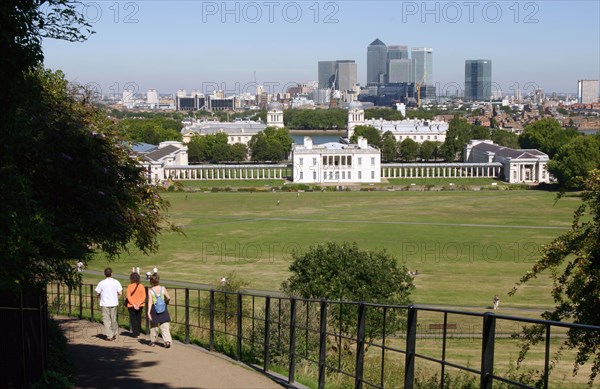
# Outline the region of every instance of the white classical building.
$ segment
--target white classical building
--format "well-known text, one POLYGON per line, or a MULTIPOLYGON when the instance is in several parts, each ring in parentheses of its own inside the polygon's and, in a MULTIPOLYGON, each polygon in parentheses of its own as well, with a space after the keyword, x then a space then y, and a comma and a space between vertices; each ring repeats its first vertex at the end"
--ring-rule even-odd
POLYGON ((284 128, 283 109, 283 104, 278 102, 269 103, 267 113, 267 126, 269 127, 284 128))
POLYGON ((411 139, 418 143, 422 143, 427 140, 431 141, 444 142, 449 125, 446 121, 440 121, 413 119, 407 119, 399 121, 391 121, 380 119, 373 119, 365 120, 364 115, 364 110, 360 102, 353 102, 349 105, 348 116, 348 139, 350 139, 354 133, 354 128, 358 125, 371 126, 378 129, 382 135, 390 130, 397 142, 400 142, 406 139, 411 139))
POLYGON ((550 183, 550 176, 547 170, 547 164, 549 160, 548 155, 538 150, 532 149, 513 149, 497 145, 490 140, 472 140, 464 147, 464 162, 471 163, 488 163, 497 162, 503 164, 503 170, 504 180, 510 183, 550 183))
POLYGON ((332 142, 314 145, 310 137, 304 137, 304 145, 294 145, 293 152, 293 181, 297 183, 327 183, 347 184, 354 183, 379 183, 381 179, 381 165, 380 150, 367 144, 366 138, 358 137, 358 144, 350 144, 338 142, 332 142))
POLYGON ((264 123, 256 121, 242 120, 231 122, 205 121, 195 120, 185 124, 181 131, 184 143, 188 144, 193 136, 201 136, 219 133, 226 133, 228 137, 228 143, 230 144, 241 143, 247 145, 251 138, 253 136, 267 127, 264 123))
POLYGON ((153 182, 158 182, 169 178, 165 173, 165 169, 172 166, 188 166, 188 147, 181 142, 171 141, 163 142, 156 146, 145 144, 134 144, 131 149, 140 160, 140 164, 146 169, 148 175, 148 179, 153 182))

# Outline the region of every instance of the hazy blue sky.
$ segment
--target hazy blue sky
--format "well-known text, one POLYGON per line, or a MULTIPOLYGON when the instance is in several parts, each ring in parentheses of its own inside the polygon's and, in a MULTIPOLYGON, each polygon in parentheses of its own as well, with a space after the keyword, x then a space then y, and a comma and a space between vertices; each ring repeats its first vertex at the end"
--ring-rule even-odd
POLYGON ((64 70, 69 80, 100 85, 103 93, 120 93, 126 85, 135 86, 140 93, 154 87, 161 93, 172 93, 179 89, 212 90, 215 85, 232 92, 253 90, 254 73, 258 83, 270 84, 273 91, 280 92, 287 84, 317 79, 317 62, 321 60, 354 59, 358 65, 358 81, 363 85, 366 80, 366 48, 376 37, 388 45, 426 46, 434 49, 433 79, 441 90, 455 83, 462 87, 464 80, 464 60, 469 59, 491 59, 493 63, 493 80, 509 95, 517 85, 526 93, 536 85, 548 92, 575 92, 578 79, 600 79, 600 1, 482 1, 431 2, 411 1, 268 1, 244 2, 154 0, 150 1, 89 1, 83 7, 96 33, 83 43, 73 43, 51 40, 44 41, 45 63, 47 67, 64 70))

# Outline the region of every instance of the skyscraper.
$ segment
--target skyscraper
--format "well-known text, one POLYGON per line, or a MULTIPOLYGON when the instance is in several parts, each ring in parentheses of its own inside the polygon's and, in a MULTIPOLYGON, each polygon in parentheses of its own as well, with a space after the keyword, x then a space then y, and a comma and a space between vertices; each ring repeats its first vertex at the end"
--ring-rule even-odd
POLYGON ((352 90, 354 85, 357 83, 357 65, 354 60, 337 60, 336 63, 337 68, 336 85, 336 89, 342 91, 352 90))
POLYGON ((433 85, 433 78, 432 80, 433 73, 433 49, 424 47, 412 47, 411 50, 411 57, 413 61, 414 82, 418 84, 418 83, 422 83, 422 85, 433 85))
POLYGON ((577 99, 579 104, 589 104, 598 102, 599 86, 599 80, 578 80, 578 95, 577 99))
POLYGON ((351 90, 357 82, 357 65, 354 60, 339 60, 335 61, 318 61, 318 85, 319 89, 327 89, 331 88, 331 84, 335 78, 335 89, 342 91, 351 90))
POLYGON ((388 52, 387 51, 388 59, 388 60, 397 59, 405 59, 409 58, 409 51, 407 46, 397 45, 389 45, 391 46, 387 46, 388 52))
POLYGON ((367 84, 382 84, 386 82, 387 60, 387 47, 381 40, 377 39, 367 47, 367 84))
POLYGON ((466 100, 489 100, 492 94, 492 60, 481 60, 465 60, 465 91, 464 96, 466 100))
POLYGON ((328 89, 331 87, 331 83, 334 75, 336 71, 336 61, 318 61, 318 89, 328 89))
POLYGON ((414 82, 412 77, 413 75, 412 60, 405 58, 400 59, 390 59, 388 63, 388 83, 409 83, 414 82))

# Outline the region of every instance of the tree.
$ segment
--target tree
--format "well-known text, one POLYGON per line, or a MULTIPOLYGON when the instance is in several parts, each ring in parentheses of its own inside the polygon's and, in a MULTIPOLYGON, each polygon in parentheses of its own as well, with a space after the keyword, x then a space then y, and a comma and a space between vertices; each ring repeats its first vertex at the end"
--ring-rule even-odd
POLYGON ((371 108, 364 111, 365 117, 366 120, 373 119, 381 119, 389 121, 394 121, 403 120, 404 118, 401 113, 401 112, 395 109, 387 108, 371 108))
POLYGON ((560 184, 566 189, 573 189, 580 188, 584 181, 588 176, 590 170, 600 168, 600 142, 595 138, 586 136, 584 137, 576 137, 562 147, 555 156, 548 164, 548 171, 557 178, 560 184))
POLYGON ((367 139, 368 143, 377 147, 381 147, 382 143, 382 139, 380 131, 376 128, 372 126, 357 125, 354 129, 354 133, 349 142, 356 143, 358 140, 358 136, 362 136, 363 138, 367 139))
POLYGON ((435 150, 436 152, 437 142, 426 140, 421 145, 419 151, 419 155, 422 160, 427 161, 428 161, 434 158, 435 150))
POLYGON ((286 128, 267 127, 262 131, 252 137, 248 144, 250 151, 252 161, 278 161, 286 159, 291 150, 293 140, 289 134, 289 130, 286 128))
POLYGON ((500 129, 492 130, 491 136, 491 140, 498 145, 515 149, 519 149, 519 136, 509 131, 504 130, 500 129))
POLYGON ((128 248, 131 241, 144 253, 156 251, 158 247, 158 236, 165 227, 172 227, 161 214, 169 204, 159 196, 156 188, 147 184, 144 171, 118 136, 116 127, 103 111, 92 106, 90 93, 68 84, 61 73, 44 70, 41 65, 43 58, 41 43, 42 37, 52 37, 71 41, 84 40, 89 25, 77 11, 77 3, 64 0, 37 2, 15 0, 0 3, 0 19, 3 32, 0 37, 3 54, 0 58, 2 111, 0 118, 3 146, 0 157, 0 264, 3 269, 0 289, 11 292, 44 286, 49 282, 64 282, 74 287, 81 283, 80 275, 72 269, 75 260, 90 261, 95 251, 103 251, 113 259, 128 248))
MULTIPOLYGON (((414 286, 405 266, 398 265, 397 259, 384 251, 371 251, 359 250, 356 243, 341 243, 330 242, 311 247, 304 253, 295 253, 290 267, 291 277, 281 285, 283 290, 286 294, 305 298, 356 301, 361 301, 373 303, 405 305, 410 302, 410 294, 414 286)), ((342 321, 344 332, 352 334, 356 332, 356 313, 346 309, 342 312, 334 310, 332 317, 337 321, 342 321)), ((377 312, 373 311, 366 331, 369 338, 381 333, 381 328, 376 319, 377 312)), ((386 325, 392 325, 393 320, 386 321, 386 325)))
POLYGON ((471 138, 471 127, 467 120, 461 118, 456 114, 453 119, 449 123, 449 127, 446 133, 446 137, 441 149, 441 154, 444 159, 449 162, 454 162, 458 154, 462 160, 463 147, 471 138))
POLYGON ((537 149, 547 154, 552 159, 562 146, 569 142, 569 140, 579 135, 576 129, 563 129, 555 119, 549 118, 543 118, 525 127, 519 138, 519 143, 522 148, 531 149, 537 149))
POLYGON ((246 160, 248 155, 248 150, 247 146, 241 143, 236 143, 231 145, 229 153, 230 157, 230 161, 238 162, 242 162, 246 160))
POLYGON ((407 162, 413 161, 417 158, 419 151, 419 144, 415 141, 409 138, 405 138, 400 144, 400 155, 402 159, 407 162))
POLYGON ((488 127, 478 125, 474 125, 472 126, 471 127, 470 136, 468 140, 465 143, 472 139, 484 140, 490 138, 490 131, 488 127))
MULTIPOLYGON (((584 183, 583 202, 575 212, 571 229, 555 239, 549 244, 542 247, 541 257, 519 281, 510 294, 517 293, 518 287, 536 277, 545 271, 550 271, 553 282, 552 295, 556 304, 555 309, 541 314, 545 319, 557 321, 571 321, 575 323, 600 325, 600 309, 598 309, 600 292, 600 170, 596 169, 590 172, 584 183)), ((577 354, 572 374, 577 374, 579 367, 592 358, 591 372, 588 383, 591 387, 600 370, 600 331, 587 331, 570 329, 562 347, 577 349, 577 354)), ((536 344, 545 338, 545 330, 543 326, 530 327, 521 335, 524 345, 520 360, 524 358, 530 345, 536 344)))
POLYGON ((389 130, 384 134, 381 149, 381 155, 383 160, 390 162, 395 161, 398 157, 398 144, 395 139, 393 135, 389 130))

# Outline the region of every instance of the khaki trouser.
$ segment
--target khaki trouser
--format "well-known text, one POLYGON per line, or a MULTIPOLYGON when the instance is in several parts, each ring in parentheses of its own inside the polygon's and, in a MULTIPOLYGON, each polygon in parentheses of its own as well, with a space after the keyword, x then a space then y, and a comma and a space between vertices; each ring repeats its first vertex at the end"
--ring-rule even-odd
POLYGON ((159 324, 161 325, 155 323, 151 323, 151 330, 150 334, 151 338, 151 342, 155 343, 158 336, 159 328, 160 326, 160 331, 164 342, 172 342, 172 338, 170 332, 170 325, 169 321, 164 323, 159 324))
POLYGON ((108 339, 118 336, 118 332, 117 309, 119 307, 111 307, 101 306, 103 322, 105 329, 106 335, 108 339))

